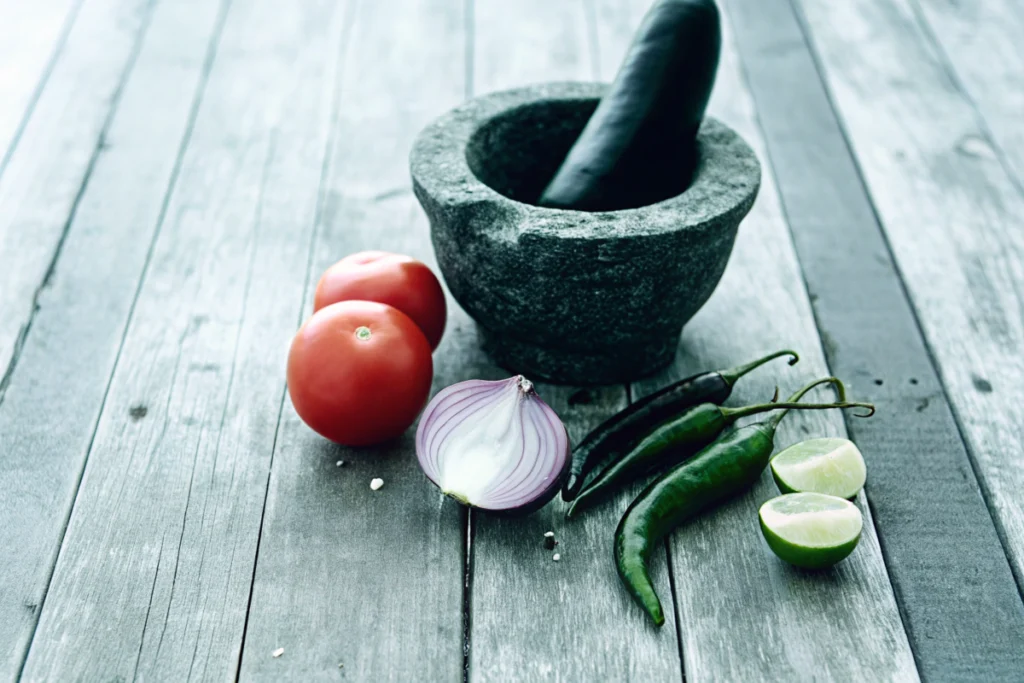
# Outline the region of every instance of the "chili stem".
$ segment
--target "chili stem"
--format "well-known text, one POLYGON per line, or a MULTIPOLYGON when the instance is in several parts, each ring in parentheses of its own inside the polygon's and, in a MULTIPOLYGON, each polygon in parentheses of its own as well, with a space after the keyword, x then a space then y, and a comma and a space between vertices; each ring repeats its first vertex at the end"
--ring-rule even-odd
POLYGON ((790 410, 816 410, 838 408, 842 409, 849 408, 863 408, 869 412, 862 414, 858 414, 857 417, 869 417, 875 413, 875 407, 872 403, 860 402, 812 403, 783 402, 774 404, 758 404, 735 409, 727 408, 722 408, 722 412, 728 417, 737 419, 758 413, 776 409, 784 409, 783 413, 771 419, 778 421, 790 410))
MULTIPOLYGON (((847 400, 844 382, 833 376, 814 381, 800 389, 787 399, 789 401, 799 401, 807 392, 816 387, 828 383, 835 387, 839 402, 844 402, 847 400)), ((777 428, 788 412, 784 411, 773 418, 771 418, 769 422, 773 430, 777 428)))
POLYGON ((791 366, 796 364, 799 360, 799 355, 794 351, 786 349, 778 351, 746 364, 718 372, 731 387, 741 377, 770 361, 786 355, 791 356, 787 363, 791 366))
POLYGON ((847 400, 845 385, 842 381, 835 377, 826 377, 814 381, 806 385, 798 390, 787 399, 786 402, 794 402, 798 401, 807 393, 812 389, 823 384, 830 384, 835 388, 839 402, 846 402, 847 400))
POLYGON ((845 385, 836 377, 826 377, 814 381, 803 387, 788 398, 786 402, 780 403, 773 402, 746 406, 739 408, 722 408, 723 415, 733 420, 769 410, 781 409, 783 412, 771 418, 770 423, 773 427, 777 427, 789 410, 844 408, 862 407, 870 412, 856 416, 861 417, 869 417, 874 414, 875 408, 872 404, 846 401, 845 385), (840 402, 824 404, 813 404, 797 403, 801 398, 812 389, 825 383, 835 386, 840 402))

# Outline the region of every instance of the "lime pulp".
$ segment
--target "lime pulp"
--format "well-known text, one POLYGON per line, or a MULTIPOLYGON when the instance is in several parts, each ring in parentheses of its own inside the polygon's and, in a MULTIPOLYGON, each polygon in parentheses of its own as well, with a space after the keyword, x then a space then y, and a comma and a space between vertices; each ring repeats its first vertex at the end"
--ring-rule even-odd
POLYGON ((774 478, 781 492, 786 493, 811 492, 837 496, 843 498, 853 498, 864 486, 866 479, 866 468, 862 454, 852 441, 842 438, 817 438, 800 442, 788 447, 771 459, 770 467, 774 478))

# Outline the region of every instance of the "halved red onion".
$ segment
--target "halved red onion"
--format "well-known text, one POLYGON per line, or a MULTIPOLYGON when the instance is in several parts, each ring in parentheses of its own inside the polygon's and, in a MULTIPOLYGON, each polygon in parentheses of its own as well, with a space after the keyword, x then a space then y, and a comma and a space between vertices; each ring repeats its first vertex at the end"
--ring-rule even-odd
POLYGON ((416 451, 419 462, 427 477, 446 494, 466 505, 492 511, 527 511, 539 508, 552 498, 568 471, 570 460, 569 439, 564 425, 556 414, 537 394, 530 381, 520 375, 501 381, 470 380, 447 387, 433 398, 423 413, 416 435, 416 451))

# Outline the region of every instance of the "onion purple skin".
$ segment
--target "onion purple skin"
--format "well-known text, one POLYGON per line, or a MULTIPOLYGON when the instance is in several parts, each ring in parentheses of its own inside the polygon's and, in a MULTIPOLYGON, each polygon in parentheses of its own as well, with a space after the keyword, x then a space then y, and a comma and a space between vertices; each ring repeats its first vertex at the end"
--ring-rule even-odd
MULTIPOLYGON (((571 470, 571 444, 564 424, 555 412, 538 395, 529 381, 520 375, 499 381, 469 380, 446 387, 431 399, 421 418, 416 435, 416 450, 418 462, 429 480, 445 495, 462 505, 498 517, 519 517, 533 513, 547 505, 561 489, 571 470), (491 508, 471 503, 458 495, 443 491, 438 480, 439 457, 443 452, 444 442, 459 426, 476 417, 472 404, 486 405, 489 398, 500 398, 499 393, 513 383, 529 400, 540 405, 541 426, 549 431, 546 435, 534 431, 538 438, 554 436, 553 446, 554 464, 560 459, 560 469, 555 473, 548 472, 549 479, 544 489, 534 497, 528 487, 525 495, 531 497, 525 502, 507 507, 491 508), (473 411, 458 421, 459 414, 465 412, 467 408, 473 411), (446 434, 444 427, 452 425, 446 434), (440 434, 440 442, 435 441, 440 434)), ((538 429, 538 420, 532 418, 529 423, 538 429)), ((538 416, 534 409, 533 418, 538 416)))
POLYGON ((518 517, 527 515, 537 511, 546 506, 557 494, 561 489, 569 474, 571 462, 571 458, 567 458, 566 463, 558 477, 553 482, 549 489, 545 490, 545 492, 534 501, 526 505, 519 508, 504 510, 490 510, 483 508, 475 508, 495 515, 507 517, 518 517))

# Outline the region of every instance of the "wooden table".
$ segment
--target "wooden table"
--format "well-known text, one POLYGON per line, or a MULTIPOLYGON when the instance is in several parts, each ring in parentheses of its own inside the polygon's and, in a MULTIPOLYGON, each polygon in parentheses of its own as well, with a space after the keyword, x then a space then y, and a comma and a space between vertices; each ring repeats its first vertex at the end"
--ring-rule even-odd
MULTIPOLYGON (((748 495, 678 530, 652 562, 660 594, 674 606, 664 629, 654 629, 621 589, 610 559, 611 534, 628 496, 568 524, 560 500, 523 520, 468 514, 429 485, 414 462, 411 434, 384 448, 356 451, 329 445, 299 422, 285 394, 283 361, 290 338, 310 308, 311 284, 328 264, 357 249, 388 249, 434 262, 425 219, 410 191, 406 155, 419 128, 467 96, 535 81, 609 79, 650 0, 0 0, 0 680, 54 681, 203 680, 503 681, 1024 680, 1024 42, 1024 5, 1007 0, 721 0, 727 34, 711 112, 744 134, 764 162, 763 186, 717 293, 686 329, 672 369, 629 387, 539 387, 576 439, 633 398, 697 370, 727 366, 788 345, 804 354, 796 369, 759 372, 739 385, 735 401, 753 401, 832 371, 847 380, 852 395, 880 408, 872 421, 824 413, 793 415, 778 442, 849 431, 869 461, 865 536, 855 553, 831 572, 809 573, 787 567, 772 555, 757 532, 756 507, 777 492, 768 476, 748 495), (540 541, 549 529, 561 539, 557 564, 540 541)), ((435 390, 464 378, 504 376, 479 349, 475 326, 453 302, 445 341, 435 355, 435 390)))

